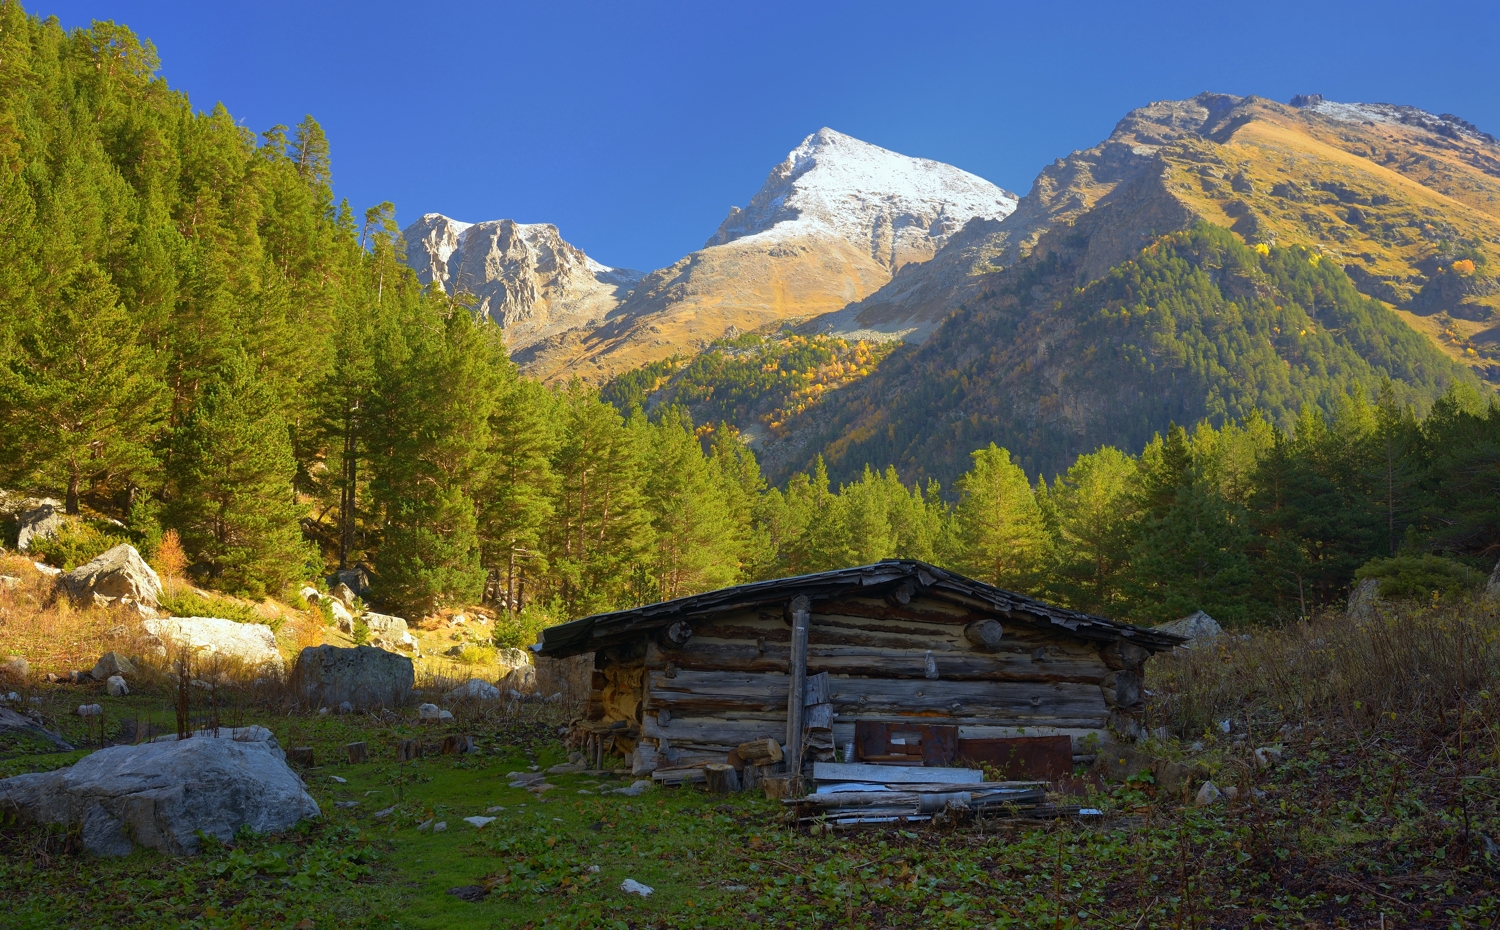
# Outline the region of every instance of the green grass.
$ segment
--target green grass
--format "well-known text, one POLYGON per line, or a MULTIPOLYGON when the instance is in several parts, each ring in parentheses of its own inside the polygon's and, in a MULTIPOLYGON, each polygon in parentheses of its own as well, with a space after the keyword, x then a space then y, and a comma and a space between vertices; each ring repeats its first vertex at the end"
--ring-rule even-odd
POLYGON ((254 605, 227 598, 210 595, 206 596, 185 585, 169 585, 160 598, 161 606, 173 615, 222 618, 241 623, 269 625, 275 631, 283 624, 285 617, 269 618, 260 613, 254 605))
MULTIPOLYGON (((1495 801, 1483 783, 1454 780, 1446 766, 1457 745, 1412 746, 1377 719, 1364 731, 1311 727, 1284 741, 1287 759, 1279 769, 1257 773, 1244 761, 1250 744, 1270 742, 1278 720, 1256 720, 1263 733, 1245 744, 1212 740, 1201 754, 1221 783, 1264 789, 1267 800, 1195 810, 1158 796, 1146 777, 1091 799, 1108 813, 1101 823, 992 821, 946 830, 922 827, 849 835, 813 835, 788 828, 779 805, 748 794, 718 799, 695 789, 653 789, 636 799, 597 793, 630 780, 549 775, 556 788, 540 797, 508 786, 507 773, 562 762, 565 752, 549 720, 506 721, 464 714, 441 730, 418 727, 411 718, 289 716, 229 701, 223 724, 258 722, 273 728, 283 746, 312 746, 319 765, 303 773, 325 816, 281 837, 242 837, 181 861, 142 851, 122 860, 97 860, 70 852, 56 831, 0 826, 0 892, 7 928, 150 927, 488 928, 493 927, 845 927, 1372 926, 1383 912, 1390 926, 1488 927, 1500 914, 1500 863, 1484 858, 1481 836, 1500 833, 1495 801), (430 755, 404 766, 393 761, 396 740, 417 737, 432 749, 449 731, 476 735, 482 752, 467 756, 430 755), (461 900, 447 889, 479 883, 493 890, 477 904, 461 900), (372 761, 348 765, 342 746, 366 740, 372 761), (656 888, 648 900, 623 893, 618 886, 629 877, 656 888), (495 806, 506 808, 483 830, 462 821, 495 806), (429 818, 448 822, 444 833, 417 830, 429 818), (370 815, 394 804, 397 813, 382 823, 370 815)), ((108 729, 137 719, 172 728, 169 694, 143 693, 110 700, 97 686, 47 688, 40 711, 72 740, 88 740, 85 724, 64 712, 85 700, 106 704, 108 729)), ((66 764, 82 755, 38 753, 0 746, 0 776, 66 764)), ((1470 767, 1485 779, 1500 775, 1500 759, 1470 767)))

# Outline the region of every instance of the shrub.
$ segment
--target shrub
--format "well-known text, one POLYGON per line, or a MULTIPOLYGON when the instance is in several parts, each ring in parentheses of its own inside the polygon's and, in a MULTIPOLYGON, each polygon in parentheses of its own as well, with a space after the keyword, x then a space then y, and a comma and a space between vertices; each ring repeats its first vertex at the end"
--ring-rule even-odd
POLYGON ((106 551, 121 543, 133 543, 122 530, 103 520, 86 519, 65 521, 54 537, 33 540, 30 551, 33 556, 68 571, 86 563, 106 551))
POLYGON ((153 566, 163 578, 179 578, 187 565, 187 558, 176 529, 168 529, 162 535, 153 555, 153 566))
POLYGON ((497 615, 494 623, 493 642, 497 648, 525 648, 536 642, 541 630, 553 623, 549 612, 534 605, 529 605, 510 617, 503 614, 497 615))
POLYGON ((1379 595, 1388 598, 1412 597, 1425 599, 1436 596, 1451 599, 1482 584, 1486 580, 1483 574, 1458 561, 1429 553, 1418 555, 1399 555, 1393 558, 1373 559, 1356 571, 1356 578, 1379 580, 1379 595))
POLYGON ((170 585, 166 587, 160 601, 162 607, 174 615, 181 616, 216 617, 241 623, 268 625, 274 630, 278 630, 284 621, 284 617, 267 618, 252 605, 226 598, 203 594, 187 586, 170 585))

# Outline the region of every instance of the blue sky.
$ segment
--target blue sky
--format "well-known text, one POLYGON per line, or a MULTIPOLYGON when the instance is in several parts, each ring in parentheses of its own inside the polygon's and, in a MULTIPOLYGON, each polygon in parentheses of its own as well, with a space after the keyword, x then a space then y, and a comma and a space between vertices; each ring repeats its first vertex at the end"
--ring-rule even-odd
POLYGON ((787 151, 824 125, 900 152, 949 162, 1022 194, 1045 163, 1101 140, 1126 110, 1209 90, 1286 100, 1296 93, 1320 93, 1335 100, 1403 103, 1455 113, 1500 136, 1500 3, 1011 3, 623 2, 437 3, 126 0, 28 0, 27 9, 74 26, 111 18, 156 41, 166 78, 204 110, 221 100, 240 121, 257 131, 313 113, 331 136, 335 189, 358 210, 385 199, 395 202, 402 225, 429 210, 468 220, 502 218, 558 224, 564 236, 602 262, 648 270, 702 246, 732 204, 743 205, 787 151))

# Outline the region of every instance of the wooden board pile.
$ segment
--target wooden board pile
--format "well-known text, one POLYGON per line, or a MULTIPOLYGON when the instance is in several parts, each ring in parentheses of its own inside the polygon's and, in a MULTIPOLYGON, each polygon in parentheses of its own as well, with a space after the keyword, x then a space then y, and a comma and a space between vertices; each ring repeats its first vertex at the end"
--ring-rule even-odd
POLYGON ((783 801, 794 810, 800 824, 820 823, 835 826, 928 821, 938 817, 967 816, 981 812, 1013 815, 1052 809, 1045 804, 1046 783, 1031 781, 986 782, 982 772, 974 769, 817 762, 814 767, 815 790, 803 797, 783 801))

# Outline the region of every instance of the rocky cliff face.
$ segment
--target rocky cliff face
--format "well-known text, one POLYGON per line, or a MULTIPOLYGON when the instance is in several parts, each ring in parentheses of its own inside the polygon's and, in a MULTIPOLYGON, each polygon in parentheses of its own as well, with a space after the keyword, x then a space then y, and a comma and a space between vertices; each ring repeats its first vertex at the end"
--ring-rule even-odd
POLYGON ((478 309, 503 326, 512 351, 525 349, 535 343, 579 327, 597 325, 622 302, 642 276, 640 272, 604 266, 561 238, 557 228, 550 224, 520 224, 508 219, 469 224, 438 214, 427 214, 406 228, 407 260, 423 283, 433 283, 446 292, 464 292, 478 298, 478 309))

